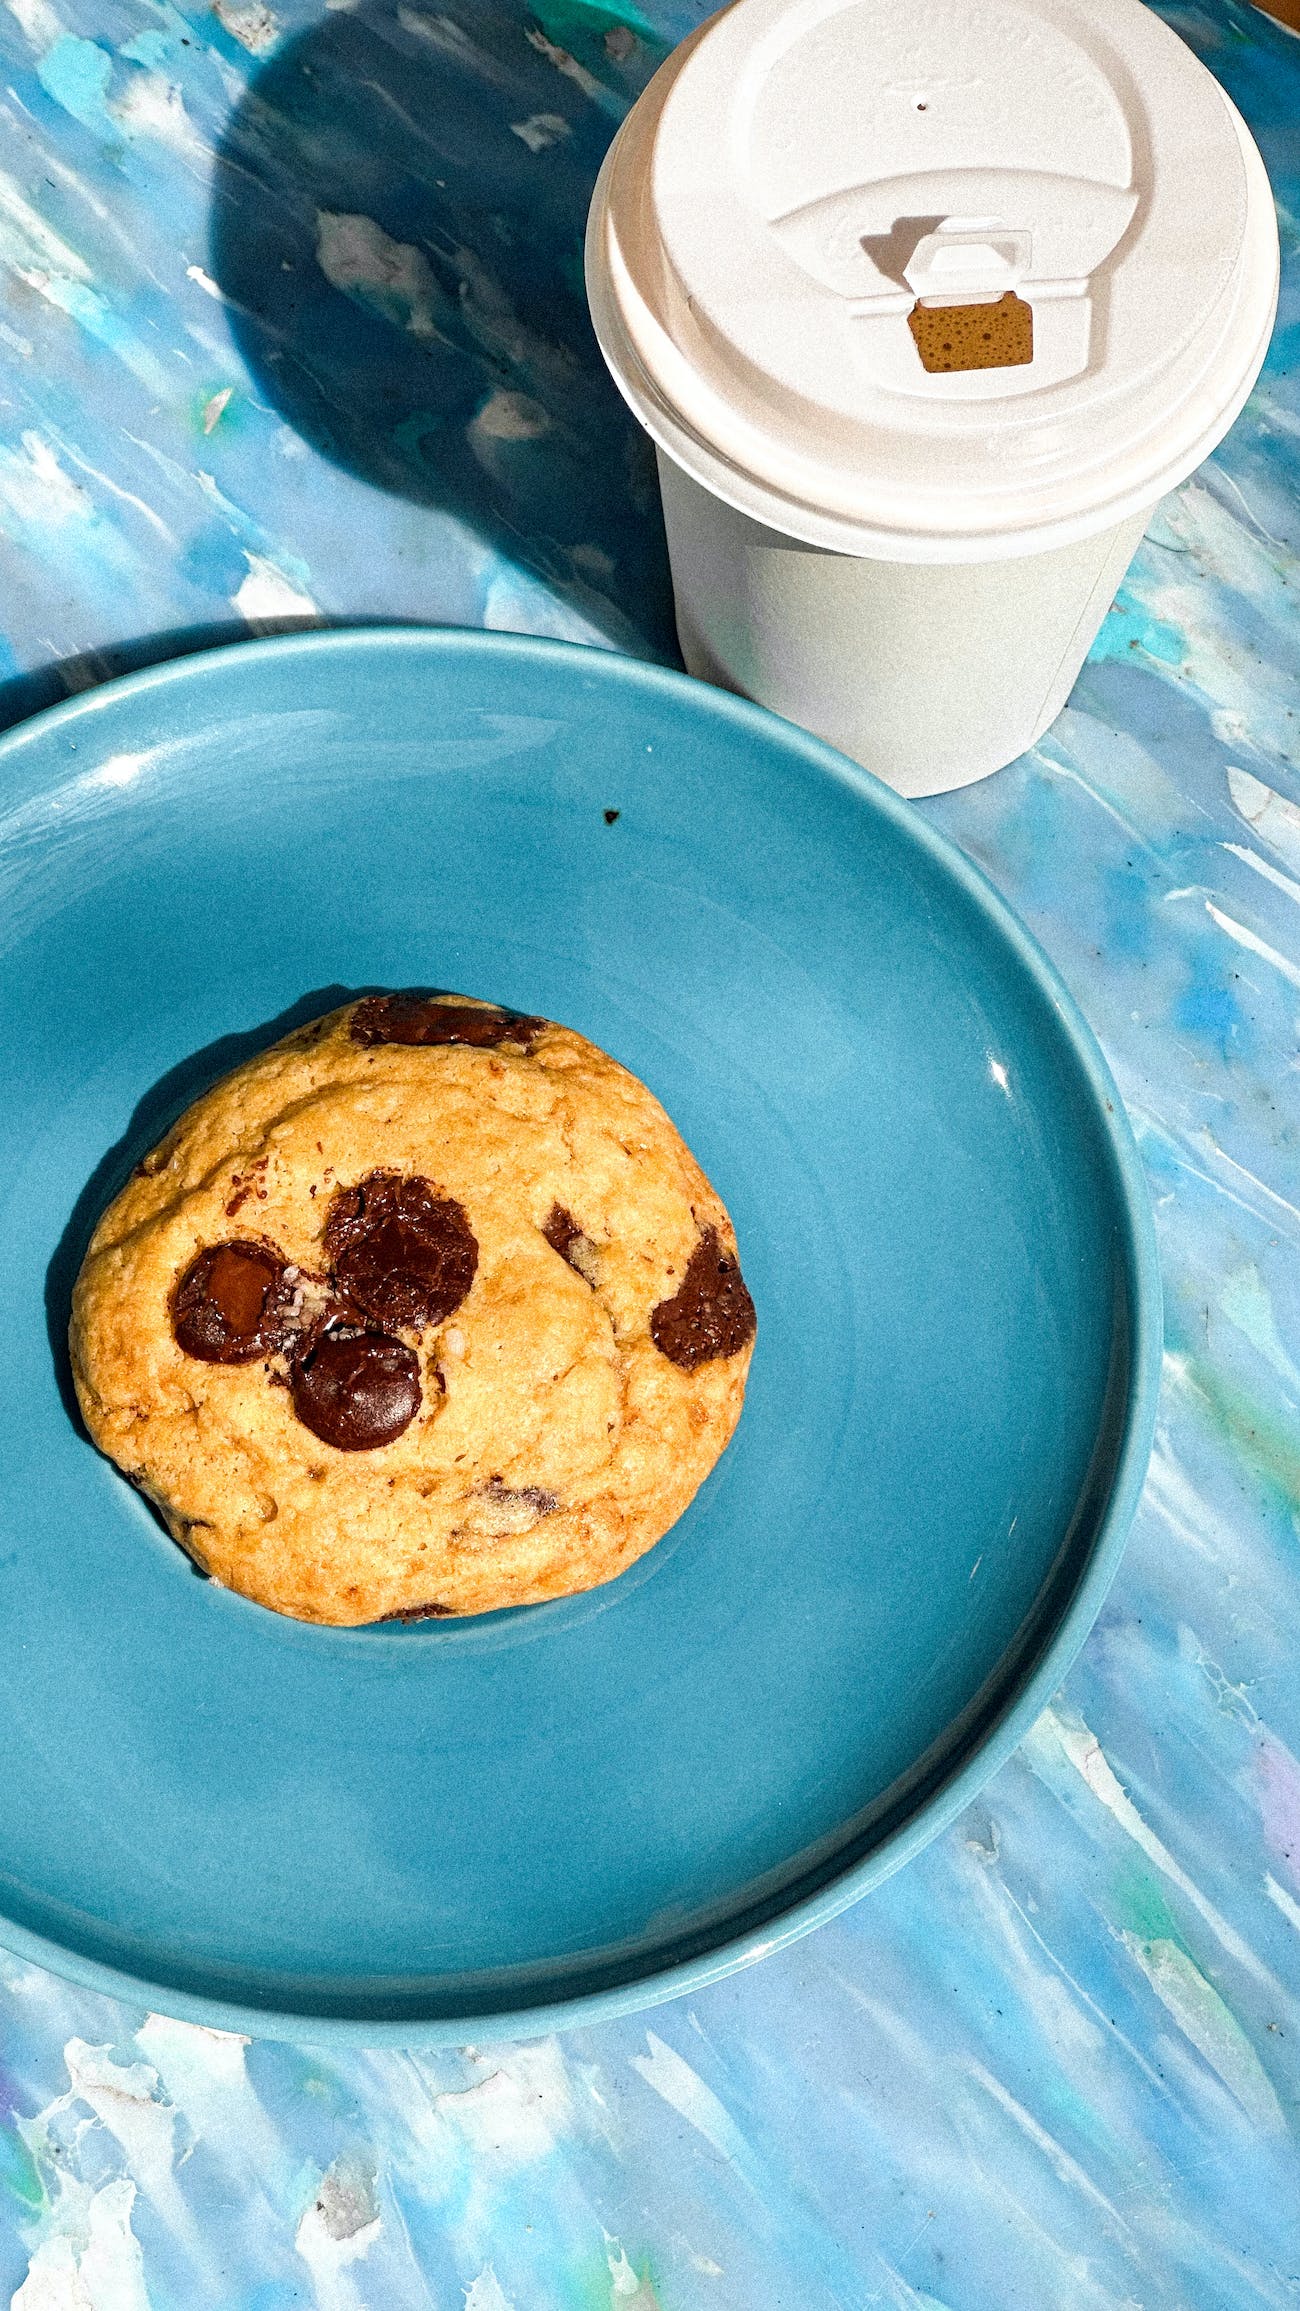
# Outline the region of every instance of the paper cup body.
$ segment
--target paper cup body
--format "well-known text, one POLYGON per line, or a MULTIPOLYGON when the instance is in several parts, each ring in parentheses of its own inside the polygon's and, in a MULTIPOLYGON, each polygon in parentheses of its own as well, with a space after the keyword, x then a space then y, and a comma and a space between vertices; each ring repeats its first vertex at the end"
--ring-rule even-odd
POLYGON ((1079 541, 1030 557, 992 563, 906 563, 834 553, 768 529, 707 492, 660 450, 659 468, 680 646, 690 673, 759 702, 833 744, 910 798, 967 785, 1014 760, 1037 741, 1062 708, 1146 525, 1145 511, 1079 541))

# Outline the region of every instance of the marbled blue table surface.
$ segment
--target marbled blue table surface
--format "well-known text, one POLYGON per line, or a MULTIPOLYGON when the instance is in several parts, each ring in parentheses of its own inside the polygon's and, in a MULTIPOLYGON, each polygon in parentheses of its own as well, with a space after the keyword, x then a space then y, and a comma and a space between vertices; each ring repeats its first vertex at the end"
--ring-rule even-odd
MULTIPOLYGON (((28 2311, 406 2311, 865 2311, 1242 2311, 1300 2303, 1300 702, 1299 384, 1300 42, 1233 0, 1163 9, 1235 97, 1260 140, 1278 193, 1285 261, 1281 317, 1266 375, 1220 454, 1163 506, 1064 716, 1031 757, 931 811, 1006 891, 1059 964, 1110 1056, 1150 1171, 1168 1292, 1166 1388, 1147 1494, 1112 1598, 1065 1690, 983 1799, 917 1861, 835 1925, 697 1997, 557 2040, 436 2055, 320 2056, 147 2018, 7 1959, 0 1963, 0 2297, 28 2311)), ((667 580, 650 460, 601 371, 582 306, 580 244, 589 186, 612 128, 667 46, 697 21, 689 0, 535 0, 274 0, 7 0, 0 12, 0 720, 145 659, 288 619, 404 618, 526 629, 671 658, 667 580)))

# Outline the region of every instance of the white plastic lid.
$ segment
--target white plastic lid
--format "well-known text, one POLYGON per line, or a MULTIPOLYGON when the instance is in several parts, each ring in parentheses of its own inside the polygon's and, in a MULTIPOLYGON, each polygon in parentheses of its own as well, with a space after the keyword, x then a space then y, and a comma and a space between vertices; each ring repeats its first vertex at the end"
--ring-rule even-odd
POLYGON ((1279 250, 1271 190, 1257 149, 1235 109, 1183 42, 1135 0, 737 0, 673 53, 619 131, 598 181, 588 228, 587 281, 598 338, 624 396, 666 453, 716 495, 786 534, 837 550, 911 561, 992 559, 1068 542, 1152 504, 1211 451, 1241 407, 1263 361, 1276 306, 1279 250), (1008 366, 926 368, 915 311, 992 304, 1009 293, 1031 309, 1032 355, 1008 366))

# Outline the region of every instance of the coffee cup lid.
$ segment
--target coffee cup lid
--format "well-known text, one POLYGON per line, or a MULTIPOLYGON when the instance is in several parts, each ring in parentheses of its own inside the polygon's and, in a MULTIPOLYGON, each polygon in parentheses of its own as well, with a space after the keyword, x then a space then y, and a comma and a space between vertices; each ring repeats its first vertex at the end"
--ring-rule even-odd
POLYGON ((1233 105, 1180 39, 1137 0, 909 0, 738 0, 675 50, 623 125, 600 174, 588 227, 587 280, 598 338, 625 397, 664 450, 713 493, 780 531, 829 548, 913 561, 995 558, 1068 542, 1152 504, 1206 456, 1240 409, 1264 358, 1276 305, 1279 249, 1271 193, 1259 153, 1233 105))

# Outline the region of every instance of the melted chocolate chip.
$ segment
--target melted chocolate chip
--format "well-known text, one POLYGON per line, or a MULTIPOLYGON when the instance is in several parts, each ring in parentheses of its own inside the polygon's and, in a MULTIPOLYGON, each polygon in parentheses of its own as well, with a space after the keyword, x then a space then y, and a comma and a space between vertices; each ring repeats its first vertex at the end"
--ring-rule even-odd
POLYGON ((684 1279, 672 1298, 659 1303, 651 1313, 650 1329, 653 1342, 664 1356, 688 1372, 711 1360, 735 1354, 749 1343, 756 1331, 756 1311, 735 1257, 724 1251, 712 1225, 704 1230, 691 1256, 684 1279))
POLYGON ((290 1383, 295 1414, 323 1442, 343 1451, 372 1450, 390 1443, 406 1429, 422 1403, 418 1361, 412 1350, 391 1336, 326 1331, 292 1365, 290 1383))
POLYGON ((354 1187, 336 1192, 323 1237, 338 1286, 369 1318, 390 1328, 417 1330, 444 1320, 462 1303, 474 1279, 479 1248, 461 1204, 440 1195, 427 1179, 376 1171, 354 1187))
POLYGON ((364 1046, 392 1043, 413 1046, 462 1045, 477 1048, 516 1045, 527 1055, 549 1023, 541 1018, 456 1000, 442 1001, 418 990, 364 998, 356 1007, 350 1025, 351 1039, 364 1046))
POLYGON ((438 1602, 430 1602, 411 1607, 400 1609, 388 1618, 405 1623, 414 1622, 433 1617, 452 1617, 455 1609, 438 1602))
POLYGON ((598 1252, 597 1247, 567 1208, 555 1202, 541 1230, 546 1240, 562 1259, 594 1289, 596 1284, 598 1252))
POLYGON ((542 1232, 546 1240, 561 1257, 567 1260, 571 1246, 584 1233, 568 1209, 555 1202, 542 1228, 542 1232))
POLYGON ((206 1362, 229 1364, 249 1362, 273 1353, 286 1339, 294 1294, 285 1277, 285 1263, 272 1247, 249 1241, 233 1241, 207 1248, 193 1259, 178 1282, 172 1297, 173 1334, 184 1353, 206 1362))

